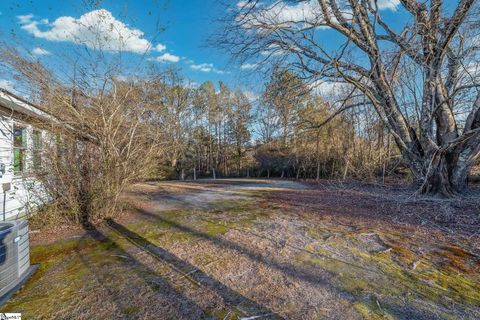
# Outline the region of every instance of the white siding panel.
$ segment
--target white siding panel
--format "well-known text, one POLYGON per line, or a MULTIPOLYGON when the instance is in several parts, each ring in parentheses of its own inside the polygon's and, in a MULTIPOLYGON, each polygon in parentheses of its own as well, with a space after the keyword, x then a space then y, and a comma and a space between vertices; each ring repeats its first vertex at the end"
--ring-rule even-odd
POLYGON ((25 164, 25 169, 28 170, 21 175, 15 176, 13 168, 13 130, 14 120, 6 115, 0 115, 0 163, 5 164, 5 174, 0 177, 0 221, 17 219, 26 215, 34 208, 41 204, 45 197, 45 193, 40 183, 33 178, 26 176, 31 165, 31 156, 29 150, 31 150, 31 135, 33 130, 31 125, 26 124, 27 130, 26 142, 27 152, 25 164), (4 186, 10 186, 10 190, 4 192, 4 186))
POLYGON ((6 170, 4 175, 0 179, 0 183, 9 182, 13 179, 13 162, 12 164, 13 156, 12 158, 13 150, 13 139, 12 135, 13 131, 13 120, 7 116, 0 114, 0 163, 5 164, 6 170))

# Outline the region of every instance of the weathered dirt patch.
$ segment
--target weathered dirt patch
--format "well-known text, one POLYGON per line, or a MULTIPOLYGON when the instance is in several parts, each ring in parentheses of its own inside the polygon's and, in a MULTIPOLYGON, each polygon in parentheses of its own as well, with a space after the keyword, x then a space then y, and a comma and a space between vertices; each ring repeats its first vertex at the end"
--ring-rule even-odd
POLYGON ((354 206, 346 205, 343 212, 339 204, 323 211, 320 195, 300 184, 262 181, 219 181, 148 184, 136 186, 129 195, 136 209, 131 215, 108 223, 81 237, 32 248, 32 261, 42 263, 41 271, 6 307, 6 311, 22 311, 26 317, 88 318, 99 315, 103 318, 158 318, 159 314, 168 319, 239 319, 253 317, 260 319, 442 319, 454 318, 475 319, 480 318, 479 268, 474 239, 456 238, 439 230, 422 226, 399 224, 364 213, 356 215, 354 206))

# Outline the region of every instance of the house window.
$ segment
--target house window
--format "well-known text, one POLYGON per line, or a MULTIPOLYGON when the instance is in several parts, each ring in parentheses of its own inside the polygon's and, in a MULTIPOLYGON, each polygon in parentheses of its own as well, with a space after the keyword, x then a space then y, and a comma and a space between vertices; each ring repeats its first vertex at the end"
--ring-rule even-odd
POLYGON ((14 173, 19 173, 24 171, 25 167, 25 161, 26 139, 26 128, 14 125, 13 138, 13 163, 14 173))
POLYGON ((42 142, 41 131, 37 130, 33 130, 32 135, 32 160, 33 168, 36 169, 40 169, 42 164, 42 154, 41 156, 42 142))

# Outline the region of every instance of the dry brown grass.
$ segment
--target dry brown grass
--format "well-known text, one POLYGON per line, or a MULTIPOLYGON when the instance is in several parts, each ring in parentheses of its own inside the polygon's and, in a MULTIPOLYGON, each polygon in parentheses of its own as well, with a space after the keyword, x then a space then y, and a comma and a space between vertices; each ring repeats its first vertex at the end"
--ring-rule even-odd
MULTIPOLYGON (((354 210, 343 216, 334 211, 320 212, 302 204, 316 204, 302 201, 301 194, 321 198, 322 190, 310 190, 291 183, 258 181, 254 182, 222 181, 218 183, 174 183, 139 185, 128 196, 136 210, 129 215, 109 222, 87 233, 68 234, 69 239, 57 238, 57 242, 50 241, 35 245, 32 251, 32 261, 41 263, 41 270, 6 306, 5 311, 19 311, 29 318, 120 318, 143 319, 238 319, 244 317, 260 316, 264 319, 280 318, 289 319, 438 319, 458 318, 475 319, 480 315, 480 271, 479 258, 474 248, 479 245, 476 239, 458 238, 427 226, 405 225, 362 215, 355 218, 354 210)), ((33 242, 41 239, 40 234, 35 234, 33 242)))

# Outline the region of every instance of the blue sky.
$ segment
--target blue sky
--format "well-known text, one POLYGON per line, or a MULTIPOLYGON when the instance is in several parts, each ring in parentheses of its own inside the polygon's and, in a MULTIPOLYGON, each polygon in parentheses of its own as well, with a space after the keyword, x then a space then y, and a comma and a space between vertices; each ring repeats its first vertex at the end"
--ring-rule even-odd
MULTIPOLYGON (((115 32, 105 32, 113 37, 121 35, 128 39, 122 49, 122 61, 131 75, 136 75, 138 65, 145 66, 151 64, 162 68, 173 66, 181 70, 184 76, 197 84, 210 80, 215 82, 222 81, 232 88, 252 92, 258 95, 263 88, 263 83, 268 79, 263 72, 256 72, 230 63, 230 57, 215 47, 208 46, 208 40, 221 26, 214 21, 227 15, 224 3, 237 4, 236 0, 62 0, 0 0, 0 39, 20 49, 31 53, 34 59, 38 59, 50 67, 65 73, 72 69, 71 64, 76 54, 93 42, 88 30, 80 29, 78 25, 91 25, 96 26, 95 19, 101 16, 106 25, 115 25, 115 32), (84 3, 95 3, 89 6, 84 3)), ((395 10, 400 0, 377 0, 384 5, 392 8, 382 10, 382 14, 399 31, 408 16, 401 10, 395 10)), ((343 39, 330 30, 320 29, 318 33, 318 42, 327 47, 336 48, 343 39)), ((281 14, 289 16, 308 13, 311 0, 297 5, 286 6, 281 14)), ((9 75, 0 73, 0 86, 8 87, 9 75)), ((120 43, 110 39, 104 47, 108 48, 110 43, 120 43)), ((248 66, 255 66, 255 57, 248 66)))
MULTIPOLYGON (((61 57, 71 50, 78 50, 82 45, 72 43, 71 39, 60 39, 55 37, 53 24, 59 19, 79 19, 93 10, 104 9, 117 21, 124 24, 130 30, 136 29, 144 34, 139 39, 148 41, 152 48, 146 55, 143 49, 127 49, 125 54, 133 63, 139 59, 149 60, 161 68, 171 65, 178 67, 187 78, 197 83, 201 83, 208 80, 225 82, 233 87, 246 87, 241 82, 243 70, 229 63, 229 57, 218 50, 207 45, 207 41, 219 26, 214 21, 225 14, 225 9, 219 0, 184 0, 180 1, 152 0, 120 0, 100 1, 99 5, 92 7, 85 6, 84 1, 64 0, 1 0, 0 5, 0 38, 32 53, 34 57, 49 65, 58 66, 61 57), (160 50, 155 50, 158 44, 160 50)), ((139 40, 138 45, 144 44, 139 40)))

